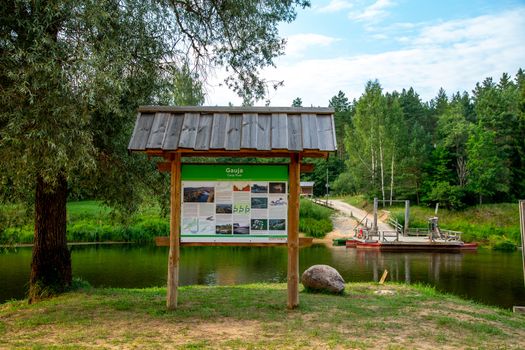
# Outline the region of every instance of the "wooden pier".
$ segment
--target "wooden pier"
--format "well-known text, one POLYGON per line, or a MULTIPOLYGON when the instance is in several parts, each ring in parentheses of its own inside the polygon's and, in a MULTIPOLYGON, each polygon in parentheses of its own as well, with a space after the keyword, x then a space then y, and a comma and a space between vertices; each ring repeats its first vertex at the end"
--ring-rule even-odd
POLYGON ((450 242, 410 241, 382 241, 384 242, 376 241, 363 241, 356 239, 346 240, 346 247, 349 248, 364 249, 384 251, 422 251, 445 252, 473 251, 477 250, 477 243, 450 242))

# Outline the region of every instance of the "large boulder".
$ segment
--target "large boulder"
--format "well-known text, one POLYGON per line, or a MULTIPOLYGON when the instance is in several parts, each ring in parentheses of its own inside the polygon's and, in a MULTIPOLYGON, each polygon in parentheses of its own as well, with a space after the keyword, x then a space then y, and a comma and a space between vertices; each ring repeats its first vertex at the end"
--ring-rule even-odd
POLYGON ((304 287, 308 290, 322 292, 327 292, 337 294, 343 293, 345 287, 343 279, 336 269, 327 265, 314 265, 307 269, 302 275, 301 281, 304 287))

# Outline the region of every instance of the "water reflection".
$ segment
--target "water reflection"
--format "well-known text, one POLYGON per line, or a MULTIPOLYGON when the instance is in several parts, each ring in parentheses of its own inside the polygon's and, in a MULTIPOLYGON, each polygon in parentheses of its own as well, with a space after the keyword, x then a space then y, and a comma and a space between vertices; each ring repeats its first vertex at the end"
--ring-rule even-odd
MULTIPOLYGON (((477 300, 485 303, 509 307, 525 304, 525 292, 520 252, 512 253, 503 253, 481 250, 477 253, 433 253, 417 252, 403 253, 370 251, 318 245, 300 250, 300 273, 313 264, 327 264, 336 268, 346 281, 378 281, 386 268, 389 272, 387 281, 431 284, 440 290, 477 300)), ((287 252, 285 248, 241 247, 183 247, 181 251, 180 268, 180 284, 229 285, 258 282, 286 282, 287 252)), ((166 247, 123 245, 125 246, 76 246, 72 248, 73 274, 89 281, 93 286, 130 287, 139 287, 161 286, 166 284, 168 251, 166 247)), ((28 278, 31 250, 23 248, 13 252, 0 254, 0 303, 8 298, 23 298, 28 278)))

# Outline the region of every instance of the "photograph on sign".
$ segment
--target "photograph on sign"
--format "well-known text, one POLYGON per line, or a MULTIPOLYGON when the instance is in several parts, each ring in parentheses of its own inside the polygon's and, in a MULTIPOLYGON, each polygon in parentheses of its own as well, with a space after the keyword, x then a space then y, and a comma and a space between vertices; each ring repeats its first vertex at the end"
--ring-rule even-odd
POLYGON ((285 243, 287 238, 288 182, 288 170, 286 165, 182 165, 182 175, 181 212, 182 217, 181 228, 181 241, 186 242, 228 242, 259 243, 280 241, 285 243))
POLYGON ((215 189, 212 187, 186 187, 183 189, 184 195, 184 202, 205 202, 203 203, 210 202, 214 202, 214 197, 215 189))

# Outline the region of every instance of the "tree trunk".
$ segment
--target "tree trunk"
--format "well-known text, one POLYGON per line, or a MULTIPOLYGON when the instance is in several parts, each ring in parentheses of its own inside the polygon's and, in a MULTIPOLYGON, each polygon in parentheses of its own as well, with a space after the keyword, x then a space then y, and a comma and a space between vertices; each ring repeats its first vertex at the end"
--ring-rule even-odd
POLYGON ((465 187, 467 178, 467 163, 466 159, 462 156, 457 157, 457 173, 460 187, 465 187))
POLYGON ((51 295, 66 291, 71 285, 72 278, 71 259, 66 240, 66 214, 67 182, 65 177, 62 173, 57 180, 57 185, 51 186, 45 182, 42 177, 38 176, 37 180, 35 200, 35 224, 34 239, 29 290, 29 304, 51 295))

